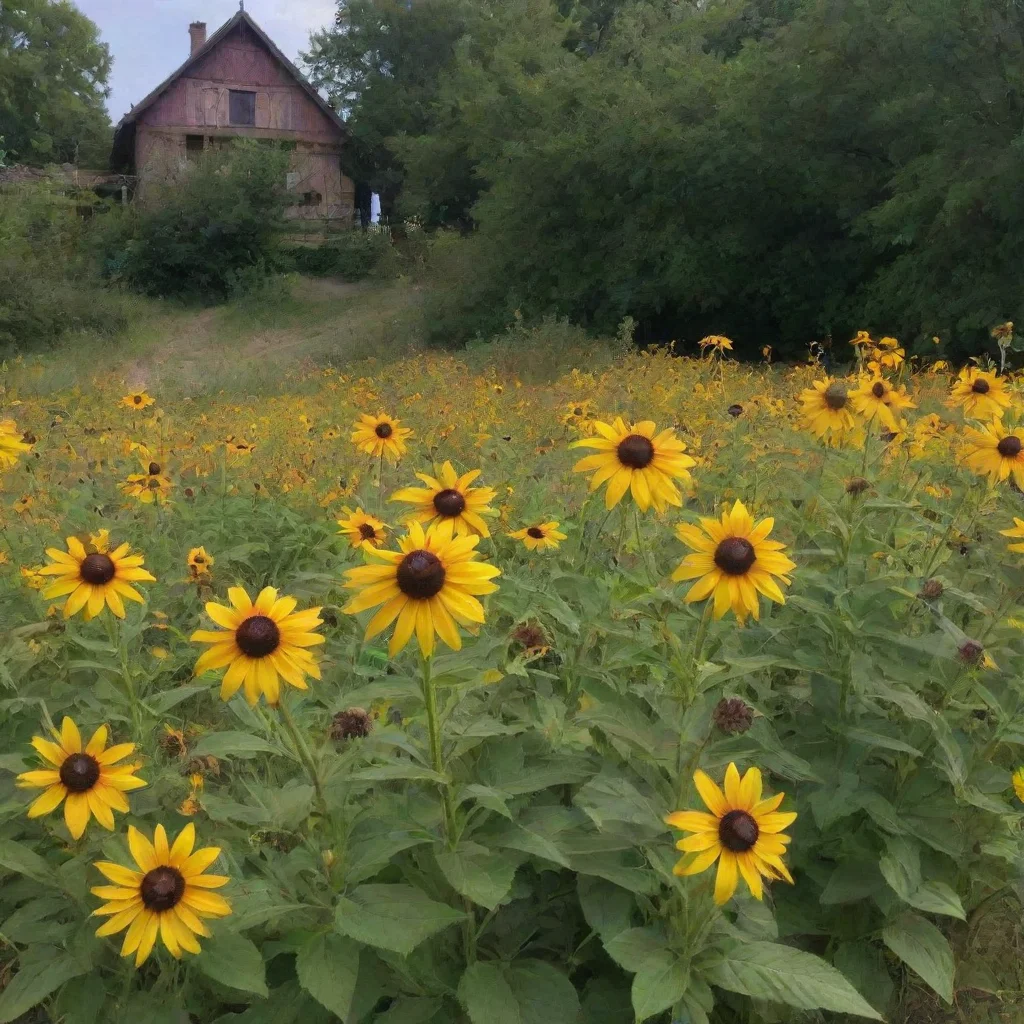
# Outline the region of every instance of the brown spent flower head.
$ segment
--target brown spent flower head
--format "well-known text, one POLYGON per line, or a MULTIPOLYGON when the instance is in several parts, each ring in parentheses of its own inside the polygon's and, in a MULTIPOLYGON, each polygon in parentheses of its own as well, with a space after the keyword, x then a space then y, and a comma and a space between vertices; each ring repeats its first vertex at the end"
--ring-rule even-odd
POLYGON ((981 662, 984 654, 984 649, 983 645, 972 639, 967 639, 958 647, 958 655, 961 661, 969 665, 975 665, 981 662))
POLYGON ((731 417, 736 418, 743 414, 743 405, 735 403, 728 406, 727 412, 731 417))
POLYGON ((918 596, 925 600, 936 600, 942 597, 944 592, 944 585, 941 580, 935 578, 931 578, 924 582, 918 596))
POLYGON ((547 636, 541 626, 534 622, 525 622, 518 625, 512 632, 512 638, 528 650, 542 647, 548 644, 547 636))
POLYGON ((331 740, 346 740, 368 736, 373 727, 373 720, 366 710, 360 707, 351 707, 343 711, 336 713, 333 717, 329 732, 331 740))
POLYGON ((846 482, 845 488, 847 493, 854 496, 860 495, 870 487, 869 481, 862 477, 853 477, 846 482))
POLYGON ((752 726, 753 710, 741 698, 723 698, 718 703, 713 712, 713 722, 718 729, 729 735, 745 733, 752 726))

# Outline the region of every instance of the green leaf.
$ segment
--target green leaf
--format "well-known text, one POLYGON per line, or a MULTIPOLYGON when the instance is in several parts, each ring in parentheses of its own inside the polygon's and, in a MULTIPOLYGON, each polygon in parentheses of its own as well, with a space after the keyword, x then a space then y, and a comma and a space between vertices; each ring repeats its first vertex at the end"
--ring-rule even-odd
POLYGON ((401 996, 385 1012, 373 1017, 373 1024, 424 1024, 433 1019, 442 1008, 445 1002, 438 998, 401 996))
POLYGON ((11 840, 0 840, 0 866, 12 872, 27 876, 37 881, 44 882, 51 885, 55 884, 53 873, 45 860, 26 846, 21 843, 11 840))
POLYGON ((721 955, 706 965, 703 976, 710 984, 757 999, 779 1002, 801 1009, 823 1009, 881 1020, 881 1016, 853 987, 840 972, 816 956, 778 943, 750 942, 721 955))
POLYGON ((689 965, 678 957, 672 950, 663 948, 648 958, 634 976, 631 991, 633 1008, 637 1021, 643 1021, 658 1014, 672 1006, 681 998, 687 989, 689 978, 689 965))
POLYGON ((628 891, 605 880, 594 876, 578 875, 577 880, 577 891, 582 911, 589 926, 601 936, 602 940, 608 941, 631 927, 635 904, 634 896, 628 891))
POLYGON ((966 920, 965 912, 959 897, 951 887, 944 883, 936 881, 926 881, 913 893, 905 900, 912 906, 927 913, 940 914, 966 920))
POLYGON ((478 962, 466 970, 459 984, 458 995, 473 1024, 569 1024, 577 1019, 580 1009, 577 993, 568 978, 550 964, 534 960, 521 960, 510 963, 478 962))
POLYGON ((895 751, 908 753, 915 756, 921 756, 921 751, 903 740, 864 729, 850 728, 846 730, 847 737, 852 741, 863 744, 872 748, 876 747, 895 751))
POLYGON ((907 901, 909 896, 921 886, 920 854, 916 845, 901 836, 888 836, 886 840, 886 853, 882 855, 879 861, 879 869, 889 885, 898 896, 907 901))
POLYGON ((284 749, 258 736, 239 731, 224 731, 204 735, 191 751, 193 756, 206 756, 211 755, 221 758, 250 758, 262 753, 269 753, 289 756, 284 749))
POLYGON ((639 972, 647 960, 665 948, 667 944, 665 935, 656 927, 631 928, 618 934, 604 944, 607 952, 620 966, 633 973, 639 972))
POLYGON ((87 968, 66 954, 62 954, 47 962, 40 968, 35 966, 18 972, 0 994, 0 1024, 8 1024, 25 1014, 67 981, 84 973, 87 968))
POLYGON ((369 884, 356 887, 349 895, 339 900, 336 910, 335 924, 341 933, 366 944, 408 955, 421 942, 434 933, 464 919, 464 914, 443 903, 432 900, 419 889, 407 884, 369 884))
POLYGON ((195 959, 199 970, 212 979, 226 986, 266 997, 268 992, 265 980, 265 968, 261 952, 250 940, 241 935, 230 933, 219 933, 205 943, 201 953, 195 959))
POLYGON ((360 949, 358 944, 349 939, 334 933, 316 935, 299 949, 296 960, 297 975, 302 988, 327 1009, 344 1021, 348 1016, 358 976, 360 949))
POLYGON ((208 692, 210 688, 208 685, 196 685, 192 684, 179 687, 158 693, 146 701, 147 707, 156 715, 162 715, 180 703, 199 693, 208 692))
POLYGON ((435 850, 435 859, 445 877, 456 891, 490 910, 494 909, 506 896, 511 888, 518 864, 524 859, 521 854, 508 851, 496 851, 471 841, 463 841, 453 850, 435 850))
POLYGON ((906 913, 883 929, 882 936, 886 946, 948 1003, 952 1004, 954 968, 954 958, 947 939, 931 922, 917 914, 906 913))

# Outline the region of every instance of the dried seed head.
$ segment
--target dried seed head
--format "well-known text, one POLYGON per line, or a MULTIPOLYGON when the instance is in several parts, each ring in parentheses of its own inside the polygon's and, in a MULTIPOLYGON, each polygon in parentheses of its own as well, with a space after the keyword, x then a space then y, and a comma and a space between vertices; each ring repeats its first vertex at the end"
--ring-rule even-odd
POLYGON ((511 637, 527 649, 536 648, 544 646, 549 642, 542 628, 536 623, 526 622, 516 627, 511 637))
POLYGON ((919 595, 922 599, 929 600, 936 600, 942 597, 944 592, 944 585, 941 580, 934 578, 929 578, 922 586, 919 595))
POLYGON ((346 740, 365 737, 371 732, 373 725, 371 717, 366 710, 360 707, 351 707, 334 715, 330 728, 330 737, 334 740, 346 740))
POLYGON ((753 710, 740 698, 723 698, 716 706, 713 712, 713 722, 721 731, 727 734, 738 734, 747 732, 751 726, 753 718, 753 710))
POLYGON ((966 664, 971 665, 977 664, 981 661, 984 654, 984 647, 979 643, 972 639, 967 639, 958 647, 958 653, 960 660, 966 664))
POLYGON ((845 487, 847 493, 853 495, 859 495, 865 491, 870 487, 869 481, 862 477, 854 477, 847 481, 845 487))

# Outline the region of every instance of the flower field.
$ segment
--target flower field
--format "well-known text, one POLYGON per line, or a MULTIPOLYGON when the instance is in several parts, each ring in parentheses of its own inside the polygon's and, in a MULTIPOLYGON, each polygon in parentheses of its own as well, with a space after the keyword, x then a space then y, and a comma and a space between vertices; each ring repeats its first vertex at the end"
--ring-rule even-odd
POLYGON ((1014 965, 979 951, 978 931, 1016 895, 1024 850, 1024 439, 1022 383, 989 367, 910 366, 896 341, 859 334, 842 371, 732 362, 726 337, 707 338, 700 358, 636 351, 549 379, 435 353, 285 374, 272 395, 147 393, 102 374, 72 390, 37 389, 27 366, 0 379, 0 1023, 24 1020, 380 1024, 618 1024, 635 1020, 695 1024, 901 1018, 907 991, 928 991, 938 1004, 1013 997, 1014 965))

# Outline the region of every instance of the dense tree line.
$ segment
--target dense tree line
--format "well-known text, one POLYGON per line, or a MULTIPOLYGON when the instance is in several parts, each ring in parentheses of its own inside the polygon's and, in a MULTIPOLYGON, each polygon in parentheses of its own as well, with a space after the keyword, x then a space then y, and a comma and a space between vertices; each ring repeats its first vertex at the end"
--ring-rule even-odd
POLYGON ((109 156, 111 137, 110 122, 104 106, 111 60, 108 46, 100 41, 97 27, 68 0, 1 0, 0 5, 0 149, 6 153, 6 161, 34 165, 69 162, 89 167, 105 167, 109 156))
POLYGON ((353 127, 350 171, 385 194, 388 209, 466 234, 460 244, 444 246, 443 288, 435 312, 435 331, 452 340, 500 329, 514 313, 563 315, 602 332, 631 314, 650 337, 698 338, 712 329, 734 335, 749 352, 768 342, 795 351, 812 339, 845 338, 862 325, 928 348, 937 335, 948 349, 978 351, 994 322, 1022 318, 1015 256, 1024 231, 1024 9, 1014 0, 504 0, 342 0, 335 28, 314 38, 309 60, 317 81, 330 87, 353 127))

